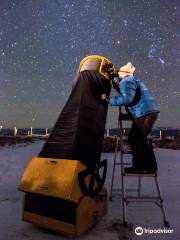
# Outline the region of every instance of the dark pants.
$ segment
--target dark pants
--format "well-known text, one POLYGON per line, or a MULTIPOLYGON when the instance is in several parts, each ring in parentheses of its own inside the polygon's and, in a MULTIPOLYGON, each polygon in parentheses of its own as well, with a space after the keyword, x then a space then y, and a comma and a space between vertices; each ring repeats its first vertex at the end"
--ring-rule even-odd
POLYGON ((128 140, 131 148, 133 157, 132 161, 133 163, 133 167, 134 167, 140 170, 157 170, 157 165, 155 156, 153 150, 152 144, 148 142, 147 136, 149 132, 150 132, 155 121, 157 119, 158 113, 151 113, 147 115, 139 118, 134 119, 133 122, 132 127, 130 131, 128 140))

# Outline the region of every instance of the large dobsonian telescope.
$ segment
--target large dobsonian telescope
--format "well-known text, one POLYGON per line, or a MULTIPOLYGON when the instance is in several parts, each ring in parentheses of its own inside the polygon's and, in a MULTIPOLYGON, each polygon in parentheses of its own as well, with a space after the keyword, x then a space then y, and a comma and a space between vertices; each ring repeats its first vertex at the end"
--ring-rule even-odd
POLYGON ((32 158, 28 164, 24 172, 20 182, 19 189, 25 192, 23 211, 23 220, 51 230, 70 235, 80 235, 96 224, 107 211, 107 192, 104 186, 107 168, 107 160, 100 161, 101 152, 104 135, 105 126, 108 103, 100 98, 103 93, 109 96, 111 88, 111 79, 115 73, 115 67, 107 58, 95 55, 84 58, 80 63, 79 69, 69 98, 60 115, 49 137, 43 147, 38 157, 32 158))

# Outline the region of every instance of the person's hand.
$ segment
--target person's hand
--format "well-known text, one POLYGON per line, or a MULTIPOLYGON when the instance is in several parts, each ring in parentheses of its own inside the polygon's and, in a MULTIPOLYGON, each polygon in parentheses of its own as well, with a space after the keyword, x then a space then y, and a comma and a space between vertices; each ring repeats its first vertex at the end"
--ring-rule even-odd
POLYGON ((115 90, 119 93, 120 93, 119 86, 119 78, 117 77, 112 80, 112 85, 115 90))
POLYGON ((101 100, 105 100, 105 101, 109 102, 109 100, 107 94, 101 94, 101 100))

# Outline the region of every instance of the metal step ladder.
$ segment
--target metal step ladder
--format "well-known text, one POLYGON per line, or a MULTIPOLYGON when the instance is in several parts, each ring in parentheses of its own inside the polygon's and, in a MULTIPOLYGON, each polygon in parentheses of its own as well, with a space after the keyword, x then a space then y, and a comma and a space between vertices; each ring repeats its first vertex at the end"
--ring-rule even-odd
POLYGON ((128 204, 134 202, 152 202, 154 203, 161 209, 165 226, 170 228, 170 225, 167 219, 167 217, 161 192, 160 189, 158 181, 158 177, 157 173, 153 174, 128 174, 124 172, 124 166, 127 165, 132 165, 132 164, 124 161, 124 155, 127 154, 131 154, 131 150, 125 151, 123 148, 123 126, 122 121, 131 121, 132 119, 128 114, 122 113, 122 107, 119 107, 119 111, 118 126, 120 134, 117 136, 116 140, 114 156, 113 169, 111 182, 111 186, 109 200, 112 201, 113 192, 120 192, 122 196, 123 221, 123 225, 127 226, 127 209, 126 209, 128 204), (157 196, 155 197, 147 196, 143 196, 141 187, 142 185, 142 178, 153 178, 155 182, 156 192, 157 190, 157 196), (137 189, 126 189, 125 181, 126 180, 124 179, 129 177, 136 177, 138 180, 137 189), (114 188, 114 182, 116 167, 118 164, 121 168, 121 188, 114 188), (137 193, 137 196, 133 196, 125 195, 129 192, 131 192, 134 191, 137 193), (118 147, 120 147, 120 160, 118 160, 118 147))

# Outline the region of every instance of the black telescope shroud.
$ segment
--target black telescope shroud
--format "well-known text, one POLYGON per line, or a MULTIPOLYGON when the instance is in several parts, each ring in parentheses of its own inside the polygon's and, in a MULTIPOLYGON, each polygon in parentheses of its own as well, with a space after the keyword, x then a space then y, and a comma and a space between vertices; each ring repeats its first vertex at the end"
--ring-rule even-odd
POLYGON ((93 167, 100 162, 100 159, 105 128, 106 118, 108 103, 104 100, 101 99, 101 94, 106 94, 109 96, 111 88, 111 84, 109 80, 102 76, 98 71, 94 70, 85 70, 85 71, 78 73, 74 83, 74 85, 69 98, 60 115, 49 137, 43 147, 38 157, 65 159, 71 159, 78 160, 88 167, 92 168, 93 167))

